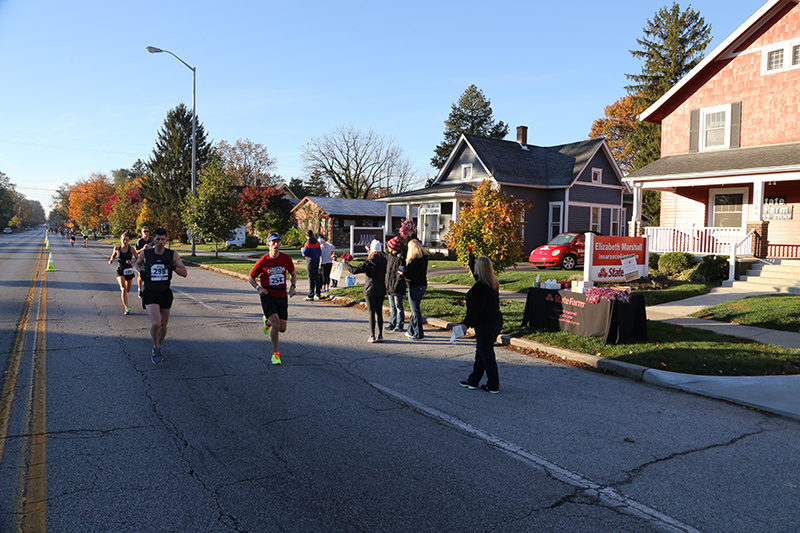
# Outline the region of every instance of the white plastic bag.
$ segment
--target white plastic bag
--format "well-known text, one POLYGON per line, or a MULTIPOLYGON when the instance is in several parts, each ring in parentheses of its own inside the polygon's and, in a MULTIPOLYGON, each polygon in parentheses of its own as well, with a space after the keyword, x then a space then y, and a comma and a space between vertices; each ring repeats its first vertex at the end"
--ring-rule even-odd
POLYGON ((453 327, 451 331, 451 335, 450 342, 451 344, 455 344, 456 339, 464 336, 466 332, 464 326, 459 324, 453 327))

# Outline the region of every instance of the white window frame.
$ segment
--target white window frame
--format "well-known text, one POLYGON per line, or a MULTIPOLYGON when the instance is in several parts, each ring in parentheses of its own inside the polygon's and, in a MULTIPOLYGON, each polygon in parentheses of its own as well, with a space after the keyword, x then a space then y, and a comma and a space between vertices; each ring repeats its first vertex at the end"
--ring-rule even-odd
POLYGON ((591 182, 594 183, 602 183, 602 169, 598 168, 592 168, 591 173, 591 182))
POLYGON ((610 225, 610 236, 621 236, 621 225, 620 221, 621 217, 621 208, 612 208, 611 210, 610 225))
POLYGON ((602 207, 590 207, 590 230, 598 233, 602 233, 602 207), (595 211, 597 214, 597 221, 595 224, 595 211))
POLYGON ((709 190, 709 196, 707 212, 707 223, 708 227, 714 227, 714 214, 715 196, 719 195, 742 194, 743 196, 742 211, 742 220, 741 227, 742 229, 746 228, 746 223, 750 207, 749 200, 749 189, 746 187, 729 188, 713 188, 709 190))
POLYGON ((564 202, 549 202, 548 229, 548 241, 560 233, 564 232, 563 226, 564 218, 564 202), (558 222, 554 220, 554 210, 558 206, 560 215, 558 222), (553 229, 556 224, 558 225, 558 232, 554 232, 553 229))
POLYGON ((796 63, 793 62, 794 56, 793 52, 796 47, 800 46, 800 39, 793 39, 795 40, 786 41, 762 48, 761 69, 761 75, 769 75, 784 72, 788 70, 796 69, 800 68, 800 60, 796 63), (769 58, 770 54, 779 50, 783 50, 783 64, 780 68, 768 69, 769 65, 769 58))
POLYGON ((700 151, 713 150, 728 149, 730 146, 731 120, 731 103, 707 108, 700 109, 699 128, 699 142, 698 146, 700 151), (706 147, 706 116, 723 111, 725 114, 724 138, 723 145, 706 147))
POLYGON ((473 179, 473 164, 463 164, 461 168, 462 171, 461 176, 462 181, 468 181, 473 179))

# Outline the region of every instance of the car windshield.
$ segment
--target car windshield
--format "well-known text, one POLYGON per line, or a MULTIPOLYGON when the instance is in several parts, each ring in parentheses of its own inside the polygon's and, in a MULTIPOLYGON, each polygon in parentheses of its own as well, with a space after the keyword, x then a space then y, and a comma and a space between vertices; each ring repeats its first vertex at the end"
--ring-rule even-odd
POLYGON ((567 245, 571 243, 577 235, 576 233, 563 233, 565 234, 560 234, 555 237, 549 242, 546 244, 551 245, 567 245))

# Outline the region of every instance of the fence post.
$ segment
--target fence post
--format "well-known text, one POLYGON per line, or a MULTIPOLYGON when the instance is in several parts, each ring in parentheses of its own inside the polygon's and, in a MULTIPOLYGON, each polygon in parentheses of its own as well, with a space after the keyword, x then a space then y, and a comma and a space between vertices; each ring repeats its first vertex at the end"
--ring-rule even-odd
POLYGON ((737 245, 735 241, 731 241, 731 252, 729 258, 729 276, 727 281, 731 282, 735 281, 735 271, 736 253, 736 249, 737 245))

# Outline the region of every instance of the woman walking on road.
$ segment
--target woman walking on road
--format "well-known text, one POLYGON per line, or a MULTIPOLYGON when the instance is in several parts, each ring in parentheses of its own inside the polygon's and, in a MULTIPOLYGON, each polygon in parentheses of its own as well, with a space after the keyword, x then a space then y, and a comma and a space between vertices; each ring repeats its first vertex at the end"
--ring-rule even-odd
POLYGON ((121 292, 121 298, 125 309, 124 314, 129 316, 130 310, 128 299, 128 293, 130 292, 135 272, 133 268, 133 260, 138 259, 138 255, 129 242, 131 236, 128 232, 124 232, 120 238, 122 244, 114 246, 112 254, 109 261, 111 265, 116 257, 118 260, 118 266, 116 272, 117 279, 121 292))
POLYGON ((355 268, 348 262, 344 263, 351 274, 365 273, 366 277, 363 291, 369 314, 370 337, 367 339, 370 343, 383 341, 382 333, 383 327, 383 303, 386 293, 386 287, 385 283, 387 262, 382 251, 382 244, 377 240, 372 242, 368 259, 355 268))
POLYGON ((481 379, 486 372, 487 382, 479 388, 491 393, 499 393, 499 378, 494 347, 496 340, 502 329, 503 317, 499 307, 499 282, 494 273, 491 260, 484 256, 475 259, 470 250, 470 267, 476 282, 466 295, 466 303, 467 311, 463 323, 464 327, 472 327, 475 332, 476 346, 475 359, 472 372, 466 380, 460 382, 461 386, 474 390, 478 388, 481 379))
POLYGON ((427 273, 428 259, 427 254, 418 239, 413 238, 409 241, 405 267, 403 274, 408 286, 408 293, 409 305, 411 313, 408 330, 405 335, 413 340, 424 340, 424 335, 422 324, 421 301, 427 289, 427 273))

